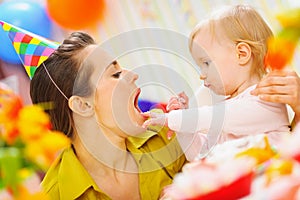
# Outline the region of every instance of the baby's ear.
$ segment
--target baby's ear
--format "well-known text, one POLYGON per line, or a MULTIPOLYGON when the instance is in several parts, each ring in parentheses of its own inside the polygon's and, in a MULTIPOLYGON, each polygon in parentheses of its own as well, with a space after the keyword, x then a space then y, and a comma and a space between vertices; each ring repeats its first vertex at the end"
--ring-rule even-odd
POLYGON ((93 106, 90 102, 83 98, 78 96, 71 96, 69 99, 68 104, 70 109, 75 113, 84 117, 89 117, 93 115, 94 114, 94 110, 93 106))
POLYGON ((239 42, 236 46, 236 51, 238 62, 241 65, 246 65, 250 60, 252 55, 252 51, 250 46, 248 46, 250 45, 244 42, 239 42))

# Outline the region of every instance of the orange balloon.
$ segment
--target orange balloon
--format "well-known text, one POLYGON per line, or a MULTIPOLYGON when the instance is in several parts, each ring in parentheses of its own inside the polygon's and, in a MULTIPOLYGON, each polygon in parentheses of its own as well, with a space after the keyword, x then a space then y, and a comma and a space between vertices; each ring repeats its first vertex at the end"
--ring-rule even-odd
POLYGON ((105 5, 104 0, 47 0, 47 10, 51 18, 57 23, 64 28, 76 30, 94 27, 103 17, 105 5))

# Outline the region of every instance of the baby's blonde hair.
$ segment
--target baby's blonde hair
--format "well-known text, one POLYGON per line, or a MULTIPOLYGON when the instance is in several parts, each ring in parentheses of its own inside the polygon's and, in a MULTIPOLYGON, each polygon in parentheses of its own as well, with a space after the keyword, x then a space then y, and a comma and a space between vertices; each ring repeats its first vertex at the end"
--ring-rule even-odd
POLYGON ((273 36, 273 34, 270 28, 259 13, 255 9, 250 6, 246 5, 235 5, 237 6, 232 6, 225 10, 219 10, 217 13, 207 20, 203 21, 196 26, 192 32, 189 39, 189 46, 191 50, 194 39, 201 28, 207 25, 209 26, 212 37, 218 39, 216 33, 215 35, 217 29, 221 31, 230 40, 236 44, 240 42, 245 42, 251 47, 253 59, 252 72, 262 77, 266 73, 266 69, 264 63, 264 58, 267 51, 267 39, 273 36))

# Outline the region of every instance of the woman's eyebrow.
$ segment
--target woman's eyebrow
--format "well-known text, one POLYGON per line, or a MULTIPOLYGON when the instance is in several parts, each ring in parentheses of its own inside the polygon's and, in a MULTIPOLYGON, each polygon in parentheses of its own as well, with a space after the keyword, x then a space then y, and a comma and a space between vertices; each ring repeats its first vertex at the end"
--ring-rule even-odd
POLYGON ((117 61, 113 61, 112 63, 107 66, 106 70, 113 67, 116 68, 116 65, 119 63, 117 61))

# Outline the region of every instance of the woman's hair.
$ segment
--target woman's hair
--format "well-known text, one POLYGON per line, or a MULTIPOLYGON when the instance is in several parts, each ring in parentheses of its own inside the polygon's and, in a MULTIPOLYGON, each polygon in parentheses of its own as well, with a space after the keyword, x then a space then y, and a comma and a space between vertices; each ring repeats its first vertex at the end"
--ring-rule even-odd
POLYGON ((89 81, 91 71, 87 74, 80 71, 84 56, 79 56, 83 49, 90 45, 96 44, 92 37, 85 33, 81 32, 74 32, 66 39, 63 42, 40 67, 38 67, 31 81, 30 88, 30 93, 33 104, 39 104, 50 103, 51 107, 46 111, 50 116, 51 122, 54 129, 62 132, 71 138, 75 129, 72 112, 68 105, 68 100, 72 95, 76 95, 85 97, 92 95, 92 87, 89 81))
POLYGON ((224 35, 226 37, 234 43, 237 44, 240 42, 245 42, 251 47, 253 59, 252 72, 262 77, 266 73, 266 69, 264 65, 264 58, 267 51, 267 40, 274 35, 273 34, 270 28, 264 20, 256 10, 250 6, 246 5, 238 5, 230 7, 229 9, 217 11, 216 15, 206 21, 201 22, 195 27, 190 36, 190 41, 189 45, 191 50, 193 40, 202 27, 207 25, 210 29, 210 31, 214 38, 218 40, 217 36, 216 31, 221 31, 224 35))
POLYGON ((5 78, 5 73, 4 75, 3 68, 2 61, 0 58, 0 80, 5 78))

